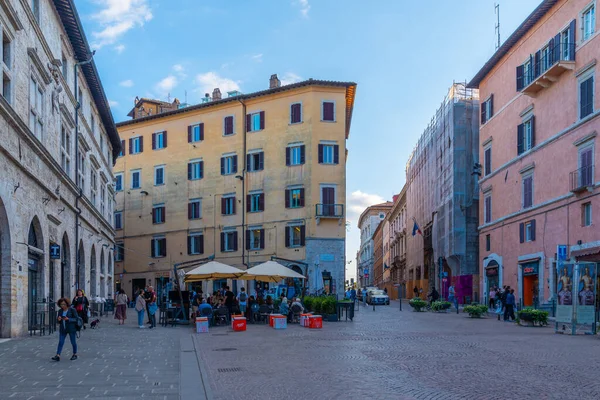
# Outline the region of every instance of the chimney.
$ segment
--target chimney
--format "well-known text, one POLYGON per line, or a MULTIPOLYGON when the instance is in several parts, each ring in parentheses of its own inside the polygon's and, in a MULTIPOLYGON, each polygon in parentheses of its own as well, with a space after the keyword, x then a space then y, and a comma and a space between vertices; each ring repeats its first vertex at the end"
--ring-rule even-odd
POLYGON ((278 77, 277 74, 273 74, 270 78, 269 88, 272 89, 277 88, 281 86, 281 82, 278 77))
POLYGON ((217 100, 221 100, 221 93, 219 88, 215 88, 213 91, 212 97, 213 101, 217 100))

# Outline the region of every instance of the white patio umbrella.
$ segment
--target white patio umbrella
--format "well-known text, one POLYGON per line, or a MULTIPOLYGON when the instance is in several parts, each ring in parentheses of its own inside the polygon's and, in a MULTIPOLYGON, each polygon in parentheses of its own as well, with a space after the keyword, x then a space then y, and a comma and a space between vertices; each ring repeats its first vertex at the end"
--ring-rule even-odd
POLYGON ((271 282, 276 283, 284 279, 289 278, 305 279, 306 277, 281 264, 274 261, 267 261, 267 262, 257 265, 247 270, 247 273, 241 279, 262 281, 263 282, 271 282))
POLYGON ((185 277, 185 282, 193 282, 205 280, 227 279, 242 278, 246 273, 246 271, 215 261, 211 261, 199 266, 190 271, 186 272, 185 277))
POLYGON ((323 276, 319 266, 317 264, 315 267, 315 274, 314 289, 316 294, 319 294, 324 288, 323 276))

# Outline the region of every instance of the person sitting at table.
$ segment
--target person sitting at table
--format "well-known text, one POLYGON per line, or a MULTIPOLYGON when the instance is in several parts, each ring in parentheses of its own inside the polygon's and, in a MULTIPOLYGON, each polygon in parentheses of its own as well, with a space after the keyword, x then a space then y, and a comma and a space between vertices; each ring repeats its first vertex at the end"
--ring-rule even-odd
POLYGON ((211 306, 207 303, 205 299, 202 299, 202 303, 199 305, 198 310, 198 314, 201 316, 206 316, 211 320, 213 316, 213 310, 211 306), (208 316, 205 314, 203 314, 203 310, 206 310, 204 309, 210 310, 210 314, 208 316))
POLYGON ((246 315, 247 321, 252 322, 253 322, 253 315, 252 306, 255 304, 257 304, 257 301, 254 295, 250 295, 252 296, 249 296, 248 302, 246 310, 246 315))
POLYGON ((216 310, 216 309, 220 308, 223 304, 222 305, 222 300, 217 297, 213 303, 212 307, 216 310))
POLYGON ((288 314, 287 313, 288 318, 288 322, 292 322, 294 313, 295 310, 297 312, 295 313, 300 313, 304 312, 304 307, 302 306, 300 298, 295 298, 290 307, 288 314), (296 310, 300 310, 299 312, 296 310))
POLYGON ((272 312, 274 309, 274 303, 272 297, 269 295, 267 295, 266 300, 266 304, 272 312))
POLYGON ((279 307, 279 313, 283 315, 288 315, 289 311, 289 307, 288 300, 285 296, 282 295, 281 299, 281 303, 279 307))

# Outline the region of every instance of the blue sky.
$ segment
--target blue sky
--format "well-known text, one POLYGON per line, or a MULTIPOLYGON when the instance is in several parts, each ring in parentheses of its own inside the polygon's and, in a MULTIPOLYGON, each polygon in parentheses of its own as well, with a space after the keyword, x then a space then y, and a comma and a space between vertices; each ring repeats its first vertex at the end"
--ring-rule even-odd
MULTIPOLYGON (((453 82, 469 80, 493 53, 496 39, 495 28, 494 0, 383 0, 367 2, 360 0, 75 0, 88 38, 96 52, 95 59, 116 121, 124 121, 136 95, 165 99, 170 95, 197 104, 204 93, 220 86, 222 92, 235 89, 246 93, 268 88, 268 77, 276 72, 285 84, 309 78, 358 82, 358 88, 348 149, 347 188, 348 218, 353 226, 348 233, 347 260, 354 260, 359 244, 359 233, 356 224, 357 217, 366 206, 388 199, 401 190, 405 180, 405 164, 413 147, 453 82)), ((505 40, 541 0, 496 0, 500 5, 501 41, 505 40)), ((349 277, 356 273, 353 262, 347 268, 349 277)))

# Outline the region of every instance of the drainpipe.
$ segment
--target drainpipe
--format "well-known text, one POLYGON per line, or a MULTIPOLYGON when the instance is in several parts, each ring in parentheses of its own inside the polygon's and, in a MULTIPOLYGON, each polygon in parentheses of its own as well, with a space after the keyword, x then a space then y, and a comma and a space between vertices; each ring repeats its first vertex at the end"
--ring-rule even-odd
POLYGON ((246 163, 247 161, 246 152, 247 154, 247 134, 248 128, 246 125, 247 118, 246 117, 246 104, 240 99, 238 99, 242 106, 242 113, 243 141, 243 153, 242 157, 243 161, 243 168, 241 177, 242 185, 242 253, 242 261, 243 265, 245 265, 248 270, 249 266, 249 259, 250 253, 248 250, 247 259, 245 261, 246 253, 245 249, 246 243, 245 235, 246 233, 245 219, 246 207, 246 197, 245 182, 247 167, 246 163))
POLYGON ((76 290, 79 289, 80 273, 79 235, 79 218, 81 211, 78 204, 81 197, 83 197, 83 188, 79 187, 79 162, 80 164, 79 155, 79 128, 78 130, 79 119, 78 115, 81 107, 80 100, 78 97, 78 86, 77 67, 79 66, 88 64, 93 61, 93 57, 95 53, 94 49, 88 60, 75 63, 73 68, 74 90, 74 96, 76 100, 75 111, 75 154, 76 162, 75 166, 76 182, 78 189, 78 193, 76 197, 75 204, 76 213, 75 218, 75 242, 76 248, 75 252, 76 256, 76 280, 75 284, 76 290))

